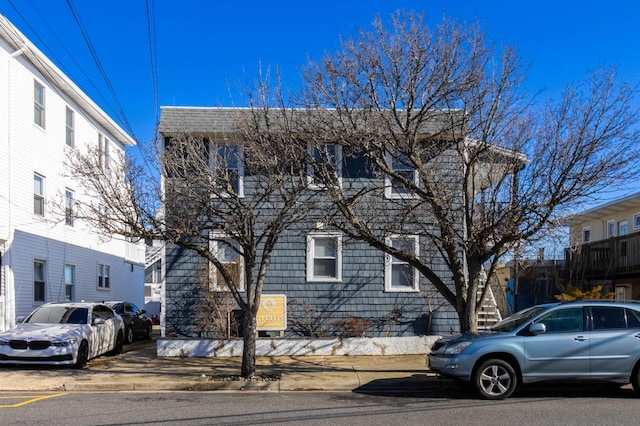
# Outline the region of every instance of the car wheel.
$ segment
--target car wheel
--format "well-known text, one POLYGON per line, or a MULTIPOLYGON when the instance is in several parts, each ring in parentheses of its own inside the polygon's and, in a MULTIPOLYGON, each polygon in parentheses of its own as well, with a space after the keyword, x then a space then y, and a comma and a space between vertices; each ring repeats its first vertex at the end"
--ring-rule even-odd
POLYGON ((153 327, 150 323, 147 327, 144 337, 145 340, 151 340, 152 336, 153 327))
POLYGON ((133 328, 134 327, 130 326, 126 328, 125 339, 124 343, 127 344, 128 344, 132 343, 134 339, 134 335, 133 328))
POLYGON ((635 392, 640 394, 640 363, 635 366, 631 378, 631 383, 635 392))
POLYGON ((492 359, 484 362, 480 366, 475 372, 473 385, 481 398, 491 400, 498 400, 507 398, 512 395, 515 390, 517 383, 517 377, 513 368, 508 362, 498 359, 492 359))
POLYGON ((76 359, 76 362, 73 367, 77 369, 81 369, 85 368, 86 365, 88 360, 89 352, 88 344, 86 341, 82 341, 79 347, 76 359))
POLYGON ((112 351, 109 352, 109 355, 114 356, 122 353, 123 347, 123 343, 124 337, 122 331, 119 331, 116 338, 115 345, 112 351))

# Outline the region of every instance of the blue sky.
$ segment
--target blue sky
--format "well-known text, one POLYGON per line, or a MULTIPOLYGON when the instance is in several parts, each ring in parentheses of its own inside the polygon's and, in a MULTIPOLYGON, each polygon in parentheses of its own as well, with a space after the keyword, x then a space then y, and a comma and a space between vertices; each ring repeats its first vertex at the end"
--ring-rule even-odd
MULTIPOLYGON (((585 1, 557 1, 539 0, 535 2, 444 0, 403 1, 373 0, 306 2, 285 0, 279 2, 195 0, 148 0, 153 17, 159 105, 198 106, 230 106, 229 84, 256 77, 259 67, 280 67, 285 85, 296 86, 298 79, 298 71, 308 57, 319 59, 323 53, 337 49, 341 35, 346 38, 361 28, 367 29, 376 15, 387 17, 397 9, 425 12, 430 21, 436 21, 444 14, 461 22, 478 21, 494 43, 511 43, 531 65, 527 86, 530 90, 545 89, 549 95, 556 95, 566 84, 582 79, 587 71, 599 65, 614 65, 623 78, 633 85, 640 85, 640 4, 637 0, 585 1)), ((138 141, 144 145, 153 139, 156 118, 147 22, 147 2, 143 0, 0 0, 0 12, 10 20, 118 122, 123 123, 116 104, 95 63, 69 6, 70 1, 89 38, 138 141)))

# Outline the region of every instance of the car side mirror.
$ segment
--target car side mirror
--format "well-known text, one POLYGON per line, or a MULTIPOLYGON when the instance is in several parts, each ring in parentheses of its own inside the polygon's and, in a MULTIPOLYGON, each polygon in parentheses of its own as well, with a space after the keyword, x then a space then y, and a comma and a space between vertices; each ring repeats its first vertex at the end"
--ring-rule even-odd
POLYGON ((94 325, 100 325, 105 323, 105 319, 103 318, 95 318, 92 323, 94 325))
POLYGON ((146 314, 146 310, 144 309, 143 308, 140 312, 140 315, 144 315, 146 314))
POLYGON ((529 326, 528 329, 529 332, 534 335, 542 334, 546 332, 546 325, 543 323, 536 323, 529 326))

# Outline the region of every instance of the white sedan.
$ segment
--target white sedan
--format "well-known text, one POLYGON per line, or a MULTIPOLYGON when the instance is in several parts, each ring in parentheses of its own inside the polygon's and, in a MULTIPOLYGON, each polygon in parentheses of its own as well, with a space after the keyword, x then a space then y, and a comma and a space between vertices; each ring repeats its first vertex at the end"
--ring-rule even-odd
POLYGON ((124 339, 124 326, 122 318, 106 305, 86 302, 66 302, 62 303, 47 303, 34 310, 24 321, 13 328, 0 334, 0 364, 32 364, 71 365, 77 368, 84 368, 88 360, 106 353, 113 355, 121 353, 124 339))

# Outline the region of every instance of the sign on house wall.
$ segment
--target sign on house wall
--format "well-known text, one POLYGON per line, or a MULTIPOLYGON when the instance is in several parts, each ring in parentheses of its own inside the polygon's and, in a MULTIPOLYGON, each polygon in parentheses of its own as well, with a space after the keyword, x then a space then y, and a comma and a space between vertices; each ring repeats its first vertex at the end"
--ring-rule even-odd
POLYGON ((286 329, 287 322, 286 295, 262 294, 260 301, 260 305, 258 309, 256 321, 258 330, 263 331, 277 331, 286 329))

